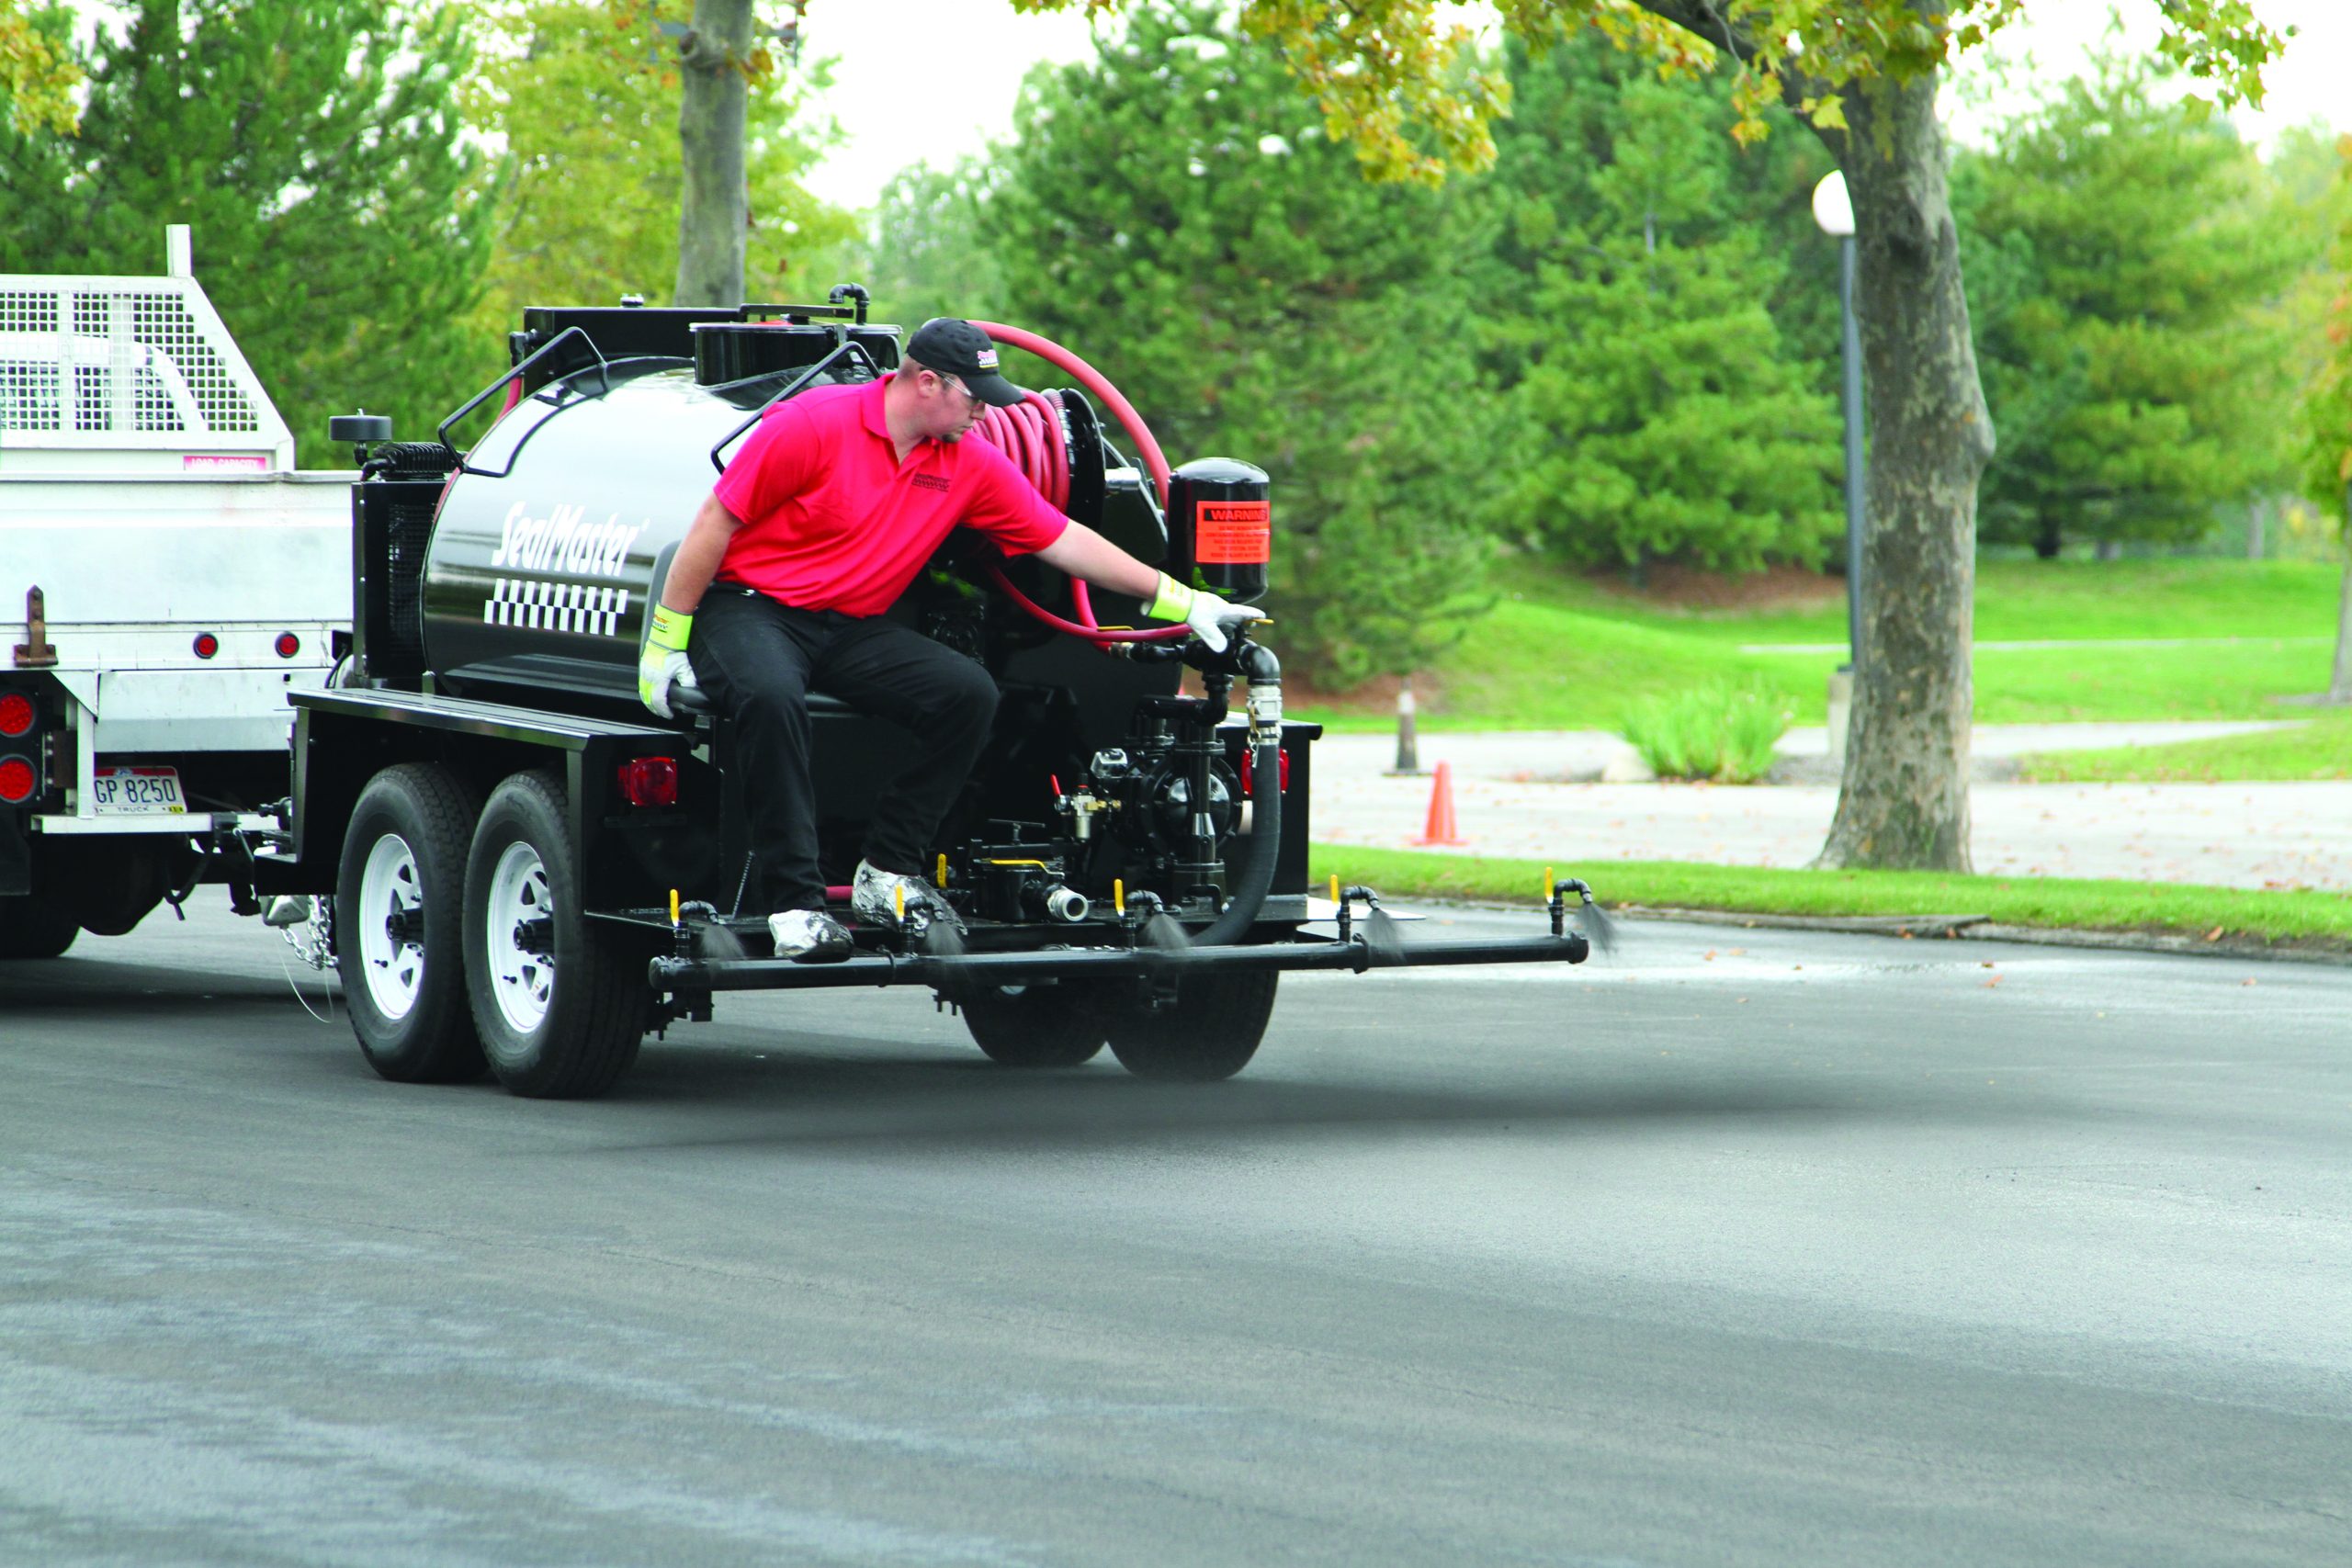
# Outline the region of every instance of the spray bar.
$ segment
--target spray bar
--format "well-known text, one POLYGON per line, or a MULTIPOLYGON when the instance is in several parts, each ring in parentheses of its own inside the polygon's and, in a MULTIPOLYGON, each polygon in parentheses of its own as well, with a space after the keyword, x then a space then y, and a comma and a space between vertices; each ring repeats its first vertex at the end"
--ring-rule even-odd
POLYGON ((738 990, 918 986, 950 991, 1084 978, 1126 978, 1177 981, 1187 974, 1272 970, 1343 970, 1360 974, 1371 968, 1549 962, 1581 963, 1589 956, 1589 945, 1581 932, 1503 941, 1416 944, 1391 957, 1376 953, 1360 934, 1344 942, 1319 939, 1254 945, 1205 946, 1188 949, 1083 949, 948 955, 877 953, 827 964, 773 959, 706 960, 663 956, 650 961, 649 980, 659 996, 738 990))

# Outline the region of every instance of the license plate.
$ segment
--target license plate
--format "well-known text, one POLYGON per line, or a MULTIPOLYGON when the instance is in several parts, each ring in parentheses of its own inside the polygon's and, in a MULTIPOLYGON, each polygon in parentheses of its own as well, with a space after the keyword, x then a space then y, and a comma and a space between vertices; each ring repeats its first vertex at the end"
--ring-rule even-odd
POLYGON ((165 766, 105 768, 96 770, 92 784, 92 814, 97 816, 165 813, 185 814, 187 809, 175 767, 165 766))

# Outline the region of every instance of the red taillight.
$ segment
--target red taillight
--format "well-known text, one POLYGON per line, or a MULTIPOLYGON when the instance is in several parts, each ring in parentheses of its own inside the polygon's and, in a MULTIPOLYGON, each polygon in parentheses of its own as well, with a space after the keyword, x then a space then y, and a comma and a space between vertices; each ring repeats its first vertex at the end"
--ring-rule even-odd
POLYGON ((280 632, 275 641, 275 652, 282 659, 292 659, 300 650, 301 646, 299 637, 291 632, 280 632))
POLYGON ((197 635, 191 647, 197 658, 207 660, 212 659, 218 653, 220 646, 218 637, 209 632, 197 635))
POLYGON ((15 805, 29 800, 34 795, 38 783, 38 775, 31 762, 24 757, 12 755, 0 758, 0 802, 15 805))
POLYGON ((675 760, 668 757, 636 758, 619 765, 616 771, 616 782, 621 794, 633 807, 672 807, 678 803, 678 767, 675 760))
MULTIPOLYGON (((1239 776, 1243 793, 1254 798, 1254 750, 1245 750, 1242 754, 1239 776)), ((1286 793, 1289 788, 1289 771, 1290 754, 1287 749, 1278 751, 1278 790, 1286 793)))
POLYGON ((14 738, 22 737, 30 731, 38 716, 32 701, 21 693, 10 692, 0 694, 0 737, 14 738))

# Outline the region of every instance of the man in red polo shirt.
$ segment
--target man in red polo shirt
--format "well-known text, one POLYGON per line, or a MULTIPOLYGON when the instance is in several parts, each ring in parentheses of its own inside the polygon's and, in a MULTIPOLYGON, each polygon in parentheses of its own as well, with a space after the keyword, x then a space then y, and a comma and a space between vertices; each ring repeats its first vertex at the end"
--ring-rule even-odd
POLYGON ((999 693, 981 665, 883 615, 956 525, 978 528, 1009 556, 1027 554, 1105 589, 1149 601, 1153 618, 1184 621, 1215 648, 1224 647, 1224 626, 1261 614, 1179 583, 1052 508, 1004 455, 985 441, 962 442, 986 405, 1015 406, 1024 394, 999 372, 993 342, 970 321, 939 317, 913 334, 898 373, 868 385, 812 388, 776 408, 741 448, 694 519, 673 561, 640 666, 640 696, 665 717, 673 683, 706 688, 736 725, 739 751, 752 770, 744 793, 778 956, 825 961, 850 956, 850 934, 827 914, 818 866, 807 693, 819 689, 910 729, 924 750, 876 804, 851 900, 861 919, 892 924, 900 905, 926 904, 950 921, 954 912, 922 874, 934 834, 988 740, 999 693))

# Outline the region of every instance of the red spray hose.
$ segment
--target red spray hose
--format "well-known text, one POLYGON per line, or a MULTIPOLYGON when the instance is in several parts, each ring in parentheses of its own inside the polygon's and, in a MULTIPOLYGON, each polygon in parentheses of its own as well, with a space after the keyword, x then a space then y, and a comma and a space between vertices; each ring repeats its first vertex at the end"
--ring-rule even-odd
MULTIPOLYGON (((1068 508, 1069 463, 1061 434, 1057 400, 1032 391, 1022 405, 1008 409, 989 408, 976 423, 973 432, 1001 448, 1057 509, 1068 508)), ((994 340, 1028 351, 1073 376, 1116 416, 1142 457, 1164 508, 1170 493, 1170 470, 1160 448, 1139 414, 1110 381, 1085 361, 1052 341, 1023 330, 989 321, 974 321, 994 340)), ((1071 579, 1072 599, 1080 621, 1072 622, 1052 615, 1018 592, 998 564, 988 569, 995 584, 1035 617, 1057 630, 1099 643, 1178 640, 1191 634, 1182 626, 1144 631, 1105 632, 1095 620, 1086 582, 1071 579)))

